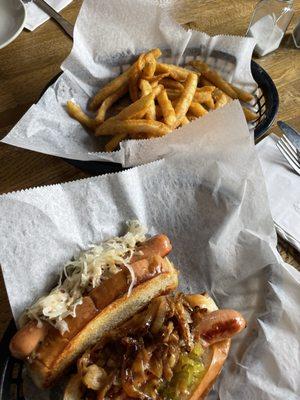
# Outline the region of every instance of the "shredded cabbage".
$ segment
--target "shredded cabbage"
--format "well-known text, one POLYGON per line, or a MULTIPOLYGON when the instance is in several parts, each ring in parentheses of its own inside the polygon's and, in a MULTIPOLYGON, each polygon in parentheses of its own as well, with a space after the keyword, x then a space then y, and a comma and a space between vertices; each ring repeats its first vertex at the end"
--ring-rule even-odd
POLYGON ((146 230, 137 220, 127 222, 128 228, 128 232, 123 236, 119 237, 115 237, 97 245, 93 245, 86 251, 81 252, 75 260, 66 263, 60 276, 58 285, 46 296, 42 297, 26 310, 21 322, 27 319, 36 319, 40 325, 44 319, 57 328, 62 334, 68 330, 68 326, 64 319, 70 315, 76 317, 76 307, 82 303, 82 298, 83 294, 96 287, 104 280, 108 279, 113 275, 120 271, 121 266, 126 266, 129 270, 131 278, 131 283, 128 292, 129 295, 135 282, 135 277, 134 272, 129 263, 135 249, 136 244, 146 240, 146 230))

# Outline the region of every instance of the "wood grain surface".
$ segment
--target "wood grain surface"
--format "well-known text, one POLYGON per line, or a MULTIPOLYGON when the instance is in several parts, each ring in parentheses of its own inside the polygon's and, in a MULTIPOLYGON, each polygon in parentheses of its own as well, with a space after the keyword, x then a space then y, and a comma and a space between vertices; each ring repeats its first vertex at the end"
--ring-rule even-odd
MULTIPOLYGON (((48 21, 33 32, 24 31, 14 42, 0 51, 0 137, 4 137, 26 111, 39 97, 43 89, 51 79, 57 75, 60 70, 60 65, 71 50, 72 42, 53 21, 48 21)), ((0 143, 0 193, 23 189, 31 187, 68 181, 85 177, 87 175, 58 158, 21 149, 0 143)), ((213 34, 225 33, 229 34, 244 35, 251 17, 256 1, 246 0, 185 0, 179 3, 176 12, 176 17, 179 22, 193 28, 213 34)), ((286 121, 293 120, 294 126, 300 128, 300 51, 294 48, 290 34, 288 34, 277 51, 257 61, 266 69, 276 83, 280 97, 280 107, 278 118, 286 121)), ((0 338, 11 317, 11 314, 3 281, 0 275, 0 338)), ((75 22, 82 0, 75 0, 60 13, 71 22, 75 22)), ((299 258, 284 242, 280 242, 281 253, 292 265, 299 266, 299 258)), ((300 0, 295 3, 296 12, 289 30, 294 26, 296 20, 300 18, 300 0)))

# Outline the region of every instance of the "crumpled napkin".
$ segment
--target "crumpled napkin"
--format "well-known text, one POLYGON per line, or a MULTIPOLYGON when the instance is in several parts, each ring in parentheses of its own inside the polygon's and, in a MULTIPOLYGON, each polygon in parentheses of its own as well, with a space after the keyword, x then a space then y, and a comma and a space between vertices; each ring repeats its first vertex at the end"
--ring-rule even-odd
MULTIPOLYGON (((50 17, 36 5, 36 4, 31 1, 31 2, 25 4, 26 10, 26 17, 25 28, 31 31, 35 30, 36 28, 48 20, 49 20, 50 17)), ((60 11, 73 1, 71 0, 45 0, 48 4, 58 12, 60 11)))
POLYGON ((263 171, 267 188, 271 213, 278 233, 281 236, 300 252, 300 177, 294 171, 276 146, 277 136, 273 134, 262 141, 256 146, 263 171))

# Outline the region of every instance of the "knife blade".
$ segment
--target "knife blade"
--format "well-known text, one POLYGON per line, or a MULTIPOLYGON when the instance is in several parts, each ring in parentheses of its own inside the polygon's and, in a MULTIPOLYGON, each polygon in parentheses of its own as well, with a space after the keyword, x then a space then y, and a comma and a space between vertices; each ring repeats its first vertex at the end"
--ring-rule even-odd
POLYGON ((299 132, 286 123, 282 121, 278 121, 277 124, 279 127, 284 133, 295 148, 296 149, 299 154, 300 152, 300 136, 299 132))
POLYGON ((48 4, 43 0, 32 0, 33 2, 47 14, 55 20, 70 37, 73 38, 73 34, 74 26, 64 18, 57 12, 48 4))

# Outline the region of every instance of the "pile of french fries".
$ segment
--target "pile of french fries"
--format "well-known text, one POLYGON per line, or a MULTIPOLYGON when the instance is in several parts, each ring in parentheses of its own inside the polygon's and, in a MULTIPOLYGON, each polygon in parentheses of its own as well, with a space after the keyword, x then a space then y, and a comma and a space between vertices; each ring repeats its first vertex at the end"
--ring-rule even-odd
MULTIPOLYGON (((104 149, 109 152, 114 151, 123 139, 146 139, 164 136, 175 129, 207 114, 208 112, 222 107, 235 98, 247 103, 253 100, 252 94, 244 91, 227 82, 215 71, 202 61, 192 61, 188 64, 192 69, 185 68, 170 64, 159 63, 157 59, 161 56, 161 50, 157 48, 146 53, 142 53, 134 64, 122 74, 100 89, 94 97, 89 101, 89 110, 95 113, 93 118, 86 114, 80 107, 71 100, 67 102, 67 109, 71 117, 77 120, 84 126, 92 130, 97 137, 104 136, 108 138, 104 149), (129 96, 130 104, 125 105, 119 102, 129 96)), ((250 110, 244 107, 245 114, 247 121, 254 121, 258 116, 250 110)))

